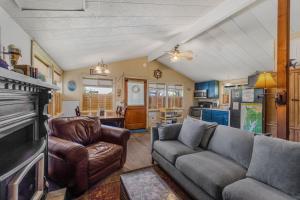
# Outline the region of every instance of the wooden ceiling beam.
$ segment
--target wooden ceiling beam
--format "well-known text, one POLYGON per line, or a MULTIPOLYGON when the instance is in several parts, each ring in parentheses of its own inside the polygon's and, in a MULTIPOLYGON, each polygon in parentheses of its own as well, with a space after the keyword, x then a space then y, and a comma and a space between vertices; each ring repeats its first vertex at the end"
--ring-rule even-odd
POLYGON ((289 61, 290 39, 290 0, 278 0, 278 16, 277 23, 278 23, 277 30, 277 90, 278 94, 285 95, 287 103, 282 105, 277 105, 277 137, 284 139, 289 139, 289 100, 288 102, 289 96, 289 70, 288 65, 289 61))
POLYGON ((203 33, 218 24, 235 14, 239 12, 252 4, 258 0, 226 0, 221 3, 204 16, 199 18, 195 23, 189 26, 186 30, 172 38, 167 42, 161 46, 157 49, 151 52, 148 56, 148 60, 149 62, 159 58, 163 55, 168 51, 172 49, 178 44, 183 44, 189 41, 203 33))

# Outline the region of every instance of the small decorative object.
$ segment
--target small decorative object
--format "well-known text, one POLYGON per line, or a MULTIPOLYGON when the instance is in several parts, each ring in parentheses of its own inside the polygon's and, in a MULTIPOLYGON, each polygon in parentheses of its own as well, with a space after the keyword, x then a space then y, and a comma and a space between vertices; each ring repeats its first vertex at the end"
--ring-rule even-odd
POLYGON ((8 69, 9 65, 3 60, 0 58, 0 67, 3 68, 8 69))
POLYGON ((34 68, 29 65, 15 65, 14 67, 14 71, 25 75, 28 76, 32 77, 33 78, 37 78, 38 76, 38 69, 36 68, 34 68))
POLYGON ((76 90, 76 82, 72 80, 70 80, 69 82, 68 80, 67 88, 68 86, 68 90, 72 92, 76 90))
POLYGON ((40 73, 38 73, 37 76, 38 79, 44 82, 46 81, 46 78, 44 74, 40 73))
POLYGON ((141 90, 139 86, 140 85, 134 85, 134 87, 133 85, 131 89, 133 93, 139 93, 141 90))
POLYGON ((101 62, 97 63, 99 64, 95 66, 90 69, 90 75, 95 75, 108 76, 106 75, 110 74, 110 69, 109 71, 108 66, 106 63, 105 65, 103 61, 101 58, 101 62))
POLYGON ((13 69, 15 65, 17 65, 19 58, 22 57, 21 52, 21 50, 17 48, 16 47, 15 45, 11 44, 8 47, 8 53, 6 53, 10 55, 10 61, 12 68, 13 69))
POLYGON ((158 69, 156 69, 155 71, 154 69, 154 74, 153 75, 156 79, 160 79, 162 76, 162 71, 158 69))
POLYGON ((99 116, 102 117, 105 115, 105 109, 104 108, 100 108, 99 112, 99 116))
POLYGON ((120 97, 121 95, 121 89, 117 89, 117 97, 120 97))

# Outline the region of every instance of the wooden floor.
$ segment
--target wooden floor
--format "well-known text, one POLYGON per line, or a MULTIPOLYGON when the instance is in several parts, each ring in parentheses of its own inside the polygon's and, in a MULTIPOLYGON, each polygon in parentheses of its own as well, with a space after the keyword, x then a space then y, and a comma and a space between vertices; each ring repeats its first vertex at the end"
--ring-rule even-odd
MULTIPOLYGON (((79 200, 87 200, 88 198, 89 191, 93 189, 93 188, 111 181, 113 178, 118 177, 115 175, 121 174, 124 172, 149 166, 151 165, 151 155, 150 153, 151 149, 150 138, 150 134, 146 133, 147 134, 132 134, 128 142, 127 157, 126 163, 122 169, 112 174, 91 188, 84 194, 78 198, 76 199, 79 200)), ((47 200, 60 200, 62 195, 63 190, 56 192, 52 192, 49 196, 48 194, 47 200)))

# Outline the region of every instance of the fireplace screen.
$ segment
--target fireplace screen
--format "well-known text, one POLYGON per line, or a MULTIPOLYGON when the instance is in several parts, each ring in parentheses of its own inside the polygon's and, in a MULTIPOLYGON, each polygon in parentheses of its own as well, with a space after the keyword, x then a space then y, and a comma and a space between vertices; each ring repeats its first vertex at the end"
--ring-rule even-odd
POLYGON ((44 183, 44 154, 42 153, 37 157, 28 165, 16 175, 14 177, 10 182, 8 186, 8 199, 13 200, 22 200, 37 199, 41 199, 42 195, 43 195, 44 183))

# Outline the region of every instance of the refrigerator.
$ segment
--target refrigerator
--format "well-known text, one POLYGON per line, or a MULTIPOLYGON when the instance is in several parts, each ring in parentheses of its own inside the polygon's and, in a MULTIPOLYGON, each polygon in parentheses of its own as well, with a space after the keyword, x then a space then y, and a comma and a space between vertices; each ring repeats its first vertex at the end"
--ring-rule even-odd
POLYGON ((257 134, 264 133, 265 131, 264 120, 265 122, 265 104, 264 89, 254 89, 252 88, 244 89, 231 89, 230 112, 230 126, 233 127, 248 131, 253 132, 257 134))

